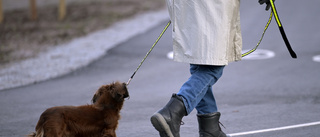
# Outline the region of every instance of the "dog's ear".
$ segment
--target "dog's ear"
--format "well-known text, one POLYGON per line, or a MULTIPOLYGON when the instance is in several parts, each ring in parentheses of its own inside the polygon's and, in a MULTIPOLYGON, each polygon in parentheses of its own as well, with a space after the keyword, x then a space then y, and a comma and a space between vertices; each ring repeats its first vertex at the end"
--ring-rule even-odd
POLYGON ((92 99, 92 101, 93 105, 97 100, 98 102, 98 100, 100 97, 104 92, 105 91, 110 90, 109 87, 110 89, 109 85, 104 85, 102 86, 97 90, 92 99))

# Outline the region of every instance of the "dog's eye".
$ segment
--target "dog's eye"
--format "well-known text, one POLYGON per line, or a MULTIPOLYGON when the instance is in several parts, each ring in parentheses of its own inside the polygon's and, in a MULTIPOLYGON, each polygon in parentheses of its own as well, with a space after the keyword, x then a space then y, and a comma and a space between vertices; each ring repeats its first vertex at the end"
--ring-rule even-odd
POLYGON ((116 98, 122 98, 122 95, 120 94, 115 95, 118 97, 116 98))

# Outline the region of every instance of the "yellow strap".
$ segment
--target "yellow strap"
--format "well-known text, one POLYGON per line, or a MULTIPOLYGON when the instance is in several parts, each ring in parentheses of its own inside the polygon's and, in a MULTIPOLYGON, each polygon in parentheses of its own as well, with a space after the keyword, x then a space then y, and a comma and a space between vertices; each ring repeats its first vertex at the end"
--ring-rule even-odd
POLYGON ((273 12, 276 20, 279 27, 282 27, 282 25, 279 19, 275 6, 273 2, 273 0, 270 0, 271 5, 272 9, 273 12))

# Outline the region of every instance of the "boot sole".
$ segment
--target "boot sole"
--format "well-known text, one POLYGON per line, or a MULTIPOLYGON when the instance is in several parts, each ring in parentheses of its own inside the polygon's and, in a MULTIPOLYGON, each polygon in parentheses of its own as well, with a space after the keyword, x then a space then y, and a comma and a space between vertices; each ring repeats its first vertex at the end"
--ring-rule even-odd
POLYGON ((161 137, 174 137, 171 131, 169 126, 164 118, 161 114, 157 113, 155 113, 151 118, 151 122, 154 127, 157 131, 159 131, 161 137))

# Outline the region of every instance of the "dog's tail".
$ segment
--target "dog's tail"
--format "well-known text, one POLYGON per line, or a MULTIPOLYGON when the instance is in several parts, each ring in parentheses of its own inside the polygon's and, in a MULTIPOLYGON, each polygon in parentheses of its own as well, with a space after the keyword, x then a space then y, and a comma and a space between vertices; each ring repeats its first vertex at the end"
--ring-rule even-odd
POLYGON ((37 132, 34 132, 26 136, 29 137, 44 137, 44 131, 42 128, 41 130, 37 130, 37 132))

